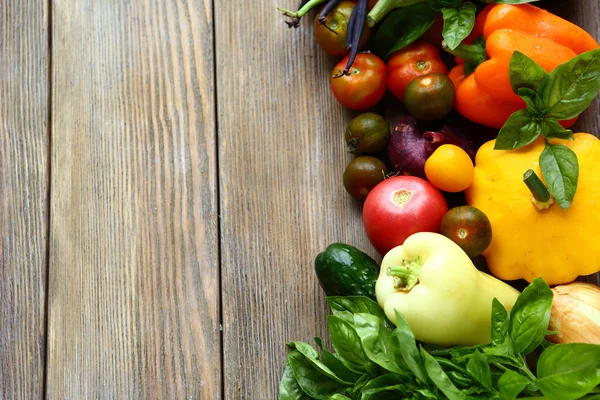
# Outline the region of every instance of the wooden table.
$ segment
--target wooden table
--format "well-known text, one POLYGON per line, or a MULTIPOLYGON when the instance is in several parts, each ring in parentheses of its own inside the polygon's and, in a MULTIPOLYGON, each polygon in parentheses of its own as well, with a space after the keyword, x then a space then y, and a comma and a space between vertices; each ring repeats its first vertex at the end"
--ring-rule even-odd
MULTIPOLYGON (((315 43, 308 17, 297 31, 288 30, 275 6, 296 7, 297 0, 214 1, 206 0, 7 0, 0 3, 0 399, 217 399, 275 399, 286 353, 285 342, 326 335, 326 305, 312 271, 314 256, 332 241, 344 241, 375 255, 363 232, 359 204, 351 200, 341 185, 341 174, 350 157, 344 150, 343 129, 352 115, 335 101, 328 87, 328 75, 336 61, 320 52, 315 43)), ((597 0, 545 1, 546 5, 600 37, 600 6, 597 0)), ((578 123, 579 130, 600 133, 600 107, 597 101, 578 123)), ((387 114, 392 122, 399 116, 397 103, 388 103, 387 114)))

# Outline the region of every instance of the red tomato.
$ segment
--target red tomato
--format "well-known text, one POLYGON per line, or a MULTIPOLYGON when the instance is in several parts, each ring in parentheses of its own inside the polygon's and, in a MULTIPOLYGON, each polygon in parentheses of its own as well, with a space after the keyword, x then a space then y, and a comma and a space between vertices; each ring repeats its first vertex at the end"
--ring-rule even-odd
POLYGON ((395 97, 402 101, 404 100, 405 92, 406 88, 411 81, 418 77, 430 74, 436 72, 444 74, 448 73, 447 67, 441 59, 438 49, 428 42, 418 41, 394 53, 389 59, 387 64, 388 72, 388 87, 395 97))
POLYGON ((382 256, 395 247, 403 244, 406 239, 411 235, 418 232, 438 232, 443 217, 448 210, 447 202, 439 190, 426 180, 411 176, 395 176, 380 183, 369 193, 363 207, 363 221, 367 236, 374 247, 382 256))
POLYGON ((344 106, 359 111, 364 111, 376 105, 382 98, 386 92, 387 76, 387 70, 384 62, 378 57, 372 54, 358 54, 350 70, 349 75, 338 76, 344 69, 348 60, 347 56, 335 66, 331 76, 331 84, 334 95, 339 102, 344 106))

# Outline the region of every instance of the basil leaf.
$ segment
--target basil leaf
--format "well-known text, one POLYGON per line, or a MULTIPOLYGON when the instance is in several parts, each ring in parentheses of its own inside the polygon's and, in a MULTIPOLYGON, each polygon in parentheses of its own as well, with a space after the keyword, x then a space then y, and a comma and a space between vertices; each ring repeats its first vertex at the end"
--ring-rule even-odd
POLYGON ((381 321, 375 316, 368 314, 360 313, 354 315, 354 325, 366 355, 373 362, 391 372, 402 374, 404 370, 400 356, 397 352, 398 348, 398 344, 396 340, 388 330, 383 327, 381 321))
POLYGON ((353 392, 357 392, 363 388, 369 381, 372 378, 370 374, 368 373, 366 373, 357 380, 352 390, 353 392))
POLYGON ((460 389, 469 389, 473 388, 474 383, 472 379, 455 371, 444 371, 448 376, 455 386, 460 389))
POLYGON ((394 330, 394 334, 398 342, 399 350, 403 360, 407 367, 421 383, 426 384, 428 380, 419 352, 416 345, 416 340, 414 334, 411 329, 403 314, 396 310, 396 329, 394 330))
POLYGON ((462 0, 429 0, 429 7, 435 10, 440 11, 444 8, 452 8, 459 7, 461 4, 462 0))
POLYGON ((350 381, 346 381, 337 376, 330 368, 318 359, 319 355, 317 351, 313 347, 306 343, 302 342, 293 342, 287 345, 294 348, 306 357, 309 362, 317 369, 322 373, 328 377, 343 384, 349 385, 353 384, 354 380, 350 381))
POLYGON ((329 397, 329 400, 353 400, 348 397, 338 393, 335 394, 329 397))
POLYGON ((524 290, 517 299, 510 313, 510 336, 516 353, 522 353, 527 354, 537 347, 544 339, 549 324, 553 295, 548 285, 540 278, 535 278, 533 282, 528 286, 524 290))
POLYGON ((500 378, 498 381, 498 386, 499 390, 500 400, 511 400, 516 399, 519 394, 527 387, 530 382, 530 380, 524 376, 516 372, 512 371, 506 371, 500 378))
POLYGON ((492 304, 491 331, 491 344, 496 345, 501 344, 505 339, 508 332, 508 325, 507 312, 505 308, 500 301, 496 298, 494 298, 492 304))
POLYGON ((548 116, 561 120, 571 119, 580 114, 589 106, 600 90, 600 49, 596 49, 581 54, 556 68, 550 74, 552 80, 552 84, 549 92, 548 101, 549 110, 548 116))
POLYGON ((533 60, 526 55, 518 51, 514 51, 509 63, 509 70, 510 82, 514 93, 518 93, 519 88, 527 88, 537 90, 549 74, 533 60))
POLYGON ((394 374, 386 374, 372 379, 363 387, 361 392, 362 394, 361 400, 370 398, 375 394, 387 391, 393 391, 397 390, 404 391, 407 387, 407 380, 405 376, 398 375, 394 374))
POLYGON ((518 95, 525 101, 527 109, 531 114, 539 118, 544 118, 547 112, 547 108, 543 100, 537 92, 530 88, 522 87, 517 90, 518 95))
POLYGON ((475 17, 477 9, 473 3, 469 2, 465 2, 462 6, 455 8, 442 8, 442 11, 444 23, 442 35, 444 40, 449 48, 453 50, 472 32, 475 22, 475 17))
MULTIPOLYGON (((465 50, 469 56, 469 58, 465 59, 464 68, 465 76, 467 76, 474 72, 477 67, 487 59, 486 43, 484 38, 485 37, 481 36, 474 40, 473 45, 468 45, 462 44, 466 50, 465 50)), ((460 50, 460 47, 456 48, 460 50)))
MULTIPOLYGON (((330 296, 325 298, 330 307, 334 315, 338 316, 343 315, 344 312, 348 312, 352 314, 363 313, 374 315, 381 319, 389 330, 392 331, 395 327, 386 316, 383 310, 378 303, 367 297, 363 296, 330 296)), ((353 321, 353 316, 351 316, 350 321, 353 321)))
POLYGON ((552 194, 561 208, 566 209, 571 205, 576 191, 578 182, 579 166, 577 156, 571 149, 564 145, 547 143, 540 157, 540 167, 545 180, 552 194))
POLYGON ((325 349, 323 349, 321 354, 323 364, 327 366, 332 372, 342 380, 346 382, 357 382, 358 379, 360 379, 360 375, 354 372, 344 365, 342 361, 332 353, 325 349))
POLYGON ((297 350, 293 350, 288 356, 288 363, 299 386, 307 395, 315 399, 326 400, 333 394, 344 390, 349 386, 340 383, 326 376, 318 369, 302 354, 297 350))
POLYGON ((539 135, 535 135, 536 131, 528 128, 520 133, 520 129, 526 126, 533 121, 533 117, 529 111, 525 110, 519 110, 512 114, 499 132, 494 147, 497 150, 511 150, 526 146, 534 141, 539 135))
POLYGON ((541 354, 537 364, 538 384, 543 394, 550 399, 564 400, 580 398, 600 384, 600 345, 577 343, 556 345, 548 348, 541 354))
POLYGON ((423 35, 430 28, 438 13, 425 3, 417 3, 410 6, 392 11, 385 19, 378 30, 373 41, 374 45, 374 52, 382 58, 387 59, 394 52, 403 48, 412 43, 423 35))
POLYGON ((479 351, 475 351, 471 356, 467 365, 467 372, 478 382, 484 387, 489 390, 492 390, 492 381, 491 370, 483 355, 479 351))
POLYGON ((463 400, 467 397, 459 391, 441 367, 437 360, 426 351, 425 349, 421 348, 421 353, 426 371, 429 377, 438 389, 444 393, 449 400, 463 400))
POLYGON ((285 368, 284 373, 279 385, 279 400, 309 400, 311 399, 300 387, 294 376, 291 368, 288 363, 285 368))
POLYGON ((328 323, 332 345, 343 364, 351 370, 358 373, 362 373, 373 370, 373 365, 366 355, 361 344, 360 339, 353 326, 349 323, 334 315, 328 315, 328 323))
POLYGON ((552 118, 545 118, 542 123, 542 133, 547 139, 554 138, 569 140, 574 140, 573 132, 564 128, 556 119, 552 118))

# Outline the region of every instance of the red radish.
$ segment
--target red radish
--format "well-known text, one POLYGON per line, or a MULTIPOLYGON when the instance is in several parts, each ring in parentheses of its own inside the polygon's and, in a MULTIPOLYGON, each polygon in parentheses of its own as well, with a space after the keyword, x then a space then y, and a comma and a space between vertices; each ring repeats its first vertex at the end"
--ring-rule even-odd
POLYGON ((374 247, 382 256, 395 247, 403 244, 406 239, 411 235, 418 232, 438 232, 442 218, 448 210, 448 204, 440 191, 427 181, 418 177, 406 176, 396 176, 387 179, 376 186, 368 195, 363 207, 363 221, 367 236, 374 247))

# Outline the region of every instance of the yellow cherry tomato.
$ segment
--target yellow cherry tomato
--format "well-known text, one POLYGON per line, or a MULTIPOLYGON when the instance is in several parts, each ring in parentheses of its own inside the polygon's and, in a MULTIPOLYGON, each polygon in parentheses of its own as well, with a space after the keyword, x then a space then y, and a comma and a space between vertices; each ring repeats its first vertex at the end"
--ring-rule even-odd
POLYGON ((472 161, 468 154, 461 148, 455 145, 449 144, 445 144, 436 149, 432 155, 426 161, 424 168, 427 179, 435 186, 439 189, 446 192, 459 192, 464 190, 471 186, 474 176, 474 166, 472 161))

